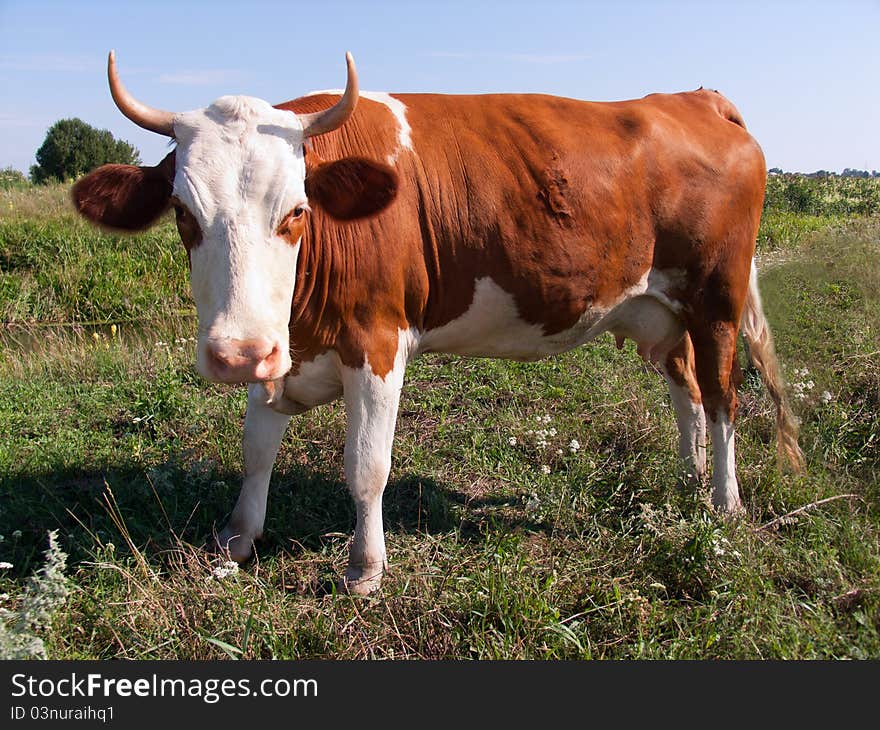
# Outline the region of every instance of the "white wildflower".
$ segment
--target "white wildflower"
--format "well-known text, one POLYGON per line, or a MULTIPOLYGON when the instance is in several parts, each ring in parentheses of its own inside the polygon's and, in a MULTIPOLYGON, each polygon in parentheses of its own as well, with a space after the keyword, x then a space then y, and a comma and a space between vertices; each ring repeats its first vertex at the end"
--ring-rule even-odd
POLYGON ((508 438, 508 444, 511 446, 516 446, 517 444, 517 438, 512 436, 508 438))
POLYGON ((22 531, 18 529, 17 529, 12 532, 12 537, 16 539, 20 538, 22 535, 22 531))
POLYGON ((559 456, 563 455, 563 450, 561 449, 556 449, 555 453, 558 457, 559 456))
POLYGON ((549 466, 547 465, 542 465, 541 468, 541 472, 546 475, 550 474, 551 470, 549 466))
POLYGON ((212 571, 212 575, 219 580, 221 580, 231 575, 237 575, 239 568, 238 564, 234 561, 225 561, 221 565, 215 566, 212 571))
POLYGON ((548 434, 552 437, 555 437, 557 434, 557 432, 555 428, 551 428, 548 430, 548 434))
POLYGON ((833 396, 830 392, 826 390, 827 391, 823 391, 819 398, 823 404, 828 404, 833 400, 833 396))
POLYGON ((569 444, 569 449, 572 453, 576 453, 581 447, 580 443, 575 439, 573 439, 569 444))
POLYGON ((8 562, 4 561, 0 563, 0 570, 2 570, 11 569, 14 565, 8 562))

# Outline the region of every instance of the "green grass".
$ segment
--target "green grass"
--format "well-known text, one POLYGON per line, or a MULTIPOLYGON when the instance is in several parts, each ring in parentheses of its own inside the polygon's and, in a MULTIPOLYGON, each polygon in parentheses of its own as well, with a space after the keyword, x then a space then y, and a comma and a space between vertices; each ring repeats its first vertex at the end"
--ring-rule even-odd
MULTIPOLYGON (((41 637, 51 658, 542 658, 880 658, 880 227, 876 221, 791 213, 788 232, 761 246, 762 293, 802 426, 809 471, 800 477, 780 473, 776 463, 771 403, 750 377, 742 389, 737 451, 745 516, 726 520, 709 508, 706 494, 679 491, 675 421, 664 383, 629 347, 618 352, 609 338, 537 365, 430 355, 412 364, 402 400, 392 471, 384 507, 391 570, 380 594, 364 599, 335 594, 334 581, 344 568, 355 513, 342 478, 344 411, 337 403, 292 420, 273 476, 265 538, 255 562, 221 579, 212 574, 219 561, 201 549, 234 504, 240 481, 244 389, 206 384, 193 372, 195 320, 171 317, 173 309, 188 307, 185 262, 168 228, 131 240, 96 233, 45 202, 25 214, 26 198, 16 198, 12 215, 3 197, 0 236, 31 230, 29 252, 0 237, 4 277, 36 279, 29 299, 0 293, 0 307, 19 324, 0 348, 0 559, 14 565, 0 574, 3 608, 17 609, 27 577, 42 564, 48 530, 57 528, 75 590, 41 637), (40 321, 148 319, 148 325, 121 324, 116 330, 40 327, 40 321), (769 529, 759 527, 803 505, 845 494, 769 529), (143 265, 161 254, 175 263, 162 274, 143 265), (101 277, 111 260, 123 267, 114 284, 101 277), (88 273, 95 278, 91 290, 67 285, 88 273), (538 429, 555 429, 539 447, 538 429)), ((775 225, 776 210, 766 213, 762 235, 775 225)))
POLYGON ((25 190, 0 191, 0 323, 31 326, 52 323, 94 323, 164 321, 170 317, 194 311, 187 279, 187 258, 172 221, 167 217, 152 230, 137 236, 101 232, 76 215, 67 200, 69 186, 56 185, 25 190))

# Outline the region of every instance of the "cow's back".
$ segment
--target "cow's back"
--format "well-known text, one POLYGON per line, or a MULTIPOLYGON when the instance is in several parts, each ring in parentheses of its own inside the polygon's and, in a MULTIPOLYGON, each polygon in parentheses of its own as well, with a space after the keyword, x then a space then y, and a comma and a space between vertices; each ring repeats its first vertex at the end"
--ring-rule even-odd
MULTIPOLYGON (((641 282, 652 267, 681 269, 711 234, 727 225, 751 224, 760 211, 763 189, 763 157, 732 105, 717 92, 702 90, 620 102, 588 102, 544 95, 474 95, 398 94, 363 98, 353 118, 339 131, 314 139, 314 151, 325 160, 358 154, 391 162, 401 178, 397 202, 376 219, 343 227, 322 226, 318 234, 357 263, 359 286, 375 302, 378 292, 387 291, 383 319, 427 333, 448 326, 472 310, 480 286, 504 293, 519 318, 549 337, 590 326, 590 312, 601 314, 641 282)), ((291 103, 297 111, 311 111, 334 100, 317 95, 291 103)))

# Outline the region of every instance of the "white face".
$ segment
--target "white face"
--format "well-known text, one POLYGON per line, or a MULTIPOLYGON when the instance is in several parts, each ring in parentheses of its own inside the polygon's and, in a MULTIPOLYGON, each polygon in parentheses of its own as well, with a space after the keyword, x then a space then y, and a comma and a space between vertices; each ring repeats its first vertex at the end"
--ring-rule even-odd
POLYGON ((276 234, 280 223, 295 209, 307 207, 302 127, 297 115, 272 108, 267 102, 250 97, 226 96, 205 109, 175 115, 174 130, 177 143, 173 196, 194 218, 201 232, 201 241, 191 249, 191 284, 199 319, 198 371, 208 379, 232 382, 276 379, 290 369, 288 328, 300 240, 291 241, 276 234))

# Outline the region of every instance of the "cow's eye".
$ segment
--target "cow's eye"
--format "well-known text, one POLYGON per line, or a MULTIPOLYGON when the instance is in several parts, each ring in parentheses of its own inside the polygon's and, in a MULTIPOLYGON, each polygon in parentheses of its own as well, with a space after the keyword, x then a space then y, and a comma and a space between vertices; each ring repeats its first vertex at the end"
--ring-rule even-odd
POLYGON ((298 206, 292 210, 292 214, 294 218, 300 218, 305 214, 306 210, 306 206, 298 206))

